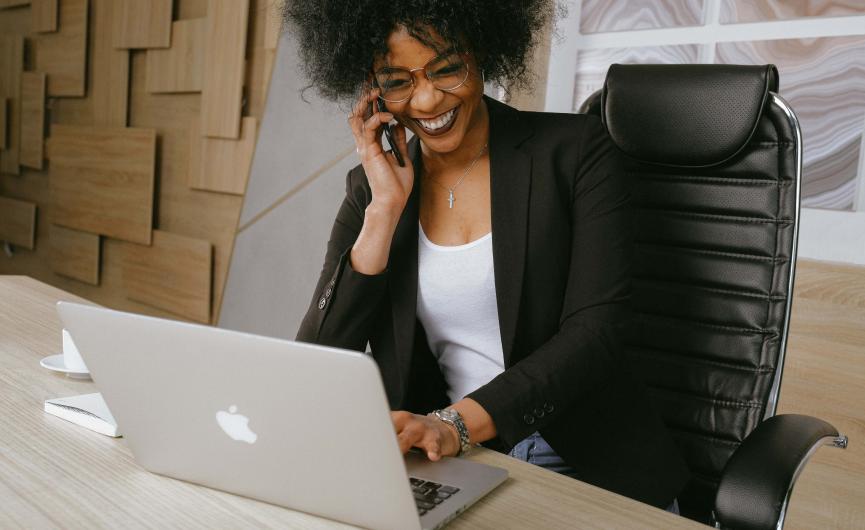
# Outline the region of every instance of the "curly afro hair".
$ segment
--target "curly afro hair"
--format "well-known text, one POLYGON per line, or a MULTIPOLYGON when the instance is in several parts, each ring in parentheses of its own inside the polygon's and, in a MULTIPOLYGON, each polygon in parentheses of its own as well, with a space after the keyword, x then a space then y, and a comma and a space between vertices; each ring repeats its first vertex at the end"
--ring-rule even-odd
POLYGON ((429 46, 434 42, 432 35, 439 35, 446 43, 454 43, 473 54, 486 77, 508 87, 525 85, 528 77, 526 61, 537 40, 538 30, 554 16, 556 9, 555 0, 285 0, 284 19, 286 29, 293 32, 297 40, 304 71, 313 87, 325 98, 344 102, 356 97, 368 76, 374 59, 387 53, 387 39, 394 30, 401 26, 417 39, 429 46))

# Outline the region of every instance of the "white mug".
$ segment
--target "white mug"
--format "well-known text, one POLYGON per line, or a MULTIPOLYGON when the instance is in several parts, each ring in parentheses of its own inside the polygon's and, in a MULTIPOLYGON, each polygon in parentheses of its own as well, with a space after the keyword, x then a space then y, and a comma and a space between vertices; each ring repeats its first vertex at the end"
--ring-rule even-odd
POLYGON ((89 372, 85 363, 73 341, 71 336, 67 330, 63 329, 62 333, 63 339, 63 358, 65 367, 70 370, 80 372, 89 372))

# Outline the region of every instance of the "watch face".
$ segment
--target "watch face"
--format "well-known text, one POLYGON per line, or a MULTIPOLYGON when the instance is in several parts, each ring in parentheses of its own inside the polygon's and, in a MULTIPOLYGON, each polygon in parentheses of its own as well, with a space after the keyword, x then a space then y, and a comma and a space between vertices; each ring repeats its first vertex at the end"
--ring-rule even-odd
POLYGON ((451 421, 456 421, 459 417, 458 413, 455 411, 451 409, 444 409, 440 411, 442 416, 443 417, 451 421))

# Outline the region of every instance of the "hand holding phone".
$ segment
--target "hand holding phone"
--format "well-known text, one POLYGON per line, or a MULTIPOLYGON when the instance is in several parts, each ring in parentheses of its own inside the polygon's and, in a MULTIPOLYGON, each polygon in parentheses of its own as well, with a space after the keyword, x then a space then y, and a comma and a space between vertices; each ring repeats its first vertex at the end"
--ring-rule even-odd
POLYGON ((400 123, 388 128, 387 122, 393 120, 393 114, 386 109, 378 97, 378 88, 372 87, 360 95, 348 119, 354 138, 360 160, 367 177, 374 201, 390 213, 401 212, 407 201, 414 184, 414 170, 412 161, 407 155, 406 128, 400 123), (383 127, 393 150, 386 153, 382 137, 383 127))
MULTIPOLYGON (((394 155, 400 167, 405 167, 405 163, 401 154, 394 141, 390 123, 385 123, 382 125, 384 132, 384 134, 388 142, 391 147, 391 151, 394 155)), ((381 98, 375 97, 377 112, 388 112, 383 100, 381 98)), ((371 103, 368 114, 372 116, 372 106, 371 103)))
MULTIPOLYGON (((389 123, 385 123, 383 126, 385 136, 400 167, 405 167, 405 163, 400 152, 397 148, 393 138, 393 134, 389 123)), ((384 102, 381 98, 376 98, 377 107, 379 112, 387 112, 384 102)))

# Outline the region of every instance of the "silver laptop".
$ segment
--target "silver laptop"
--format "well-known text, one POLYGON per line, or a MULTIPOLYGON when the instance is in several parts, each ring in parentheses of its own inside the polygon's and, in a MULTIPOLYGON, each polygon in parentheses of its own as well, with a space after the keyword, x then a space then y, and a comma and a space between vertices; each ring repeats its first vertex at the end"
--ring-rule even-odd
POLYGON ((64 326, 69 331, 137 461, 149 471, 360 526, 381 529, 428 529, 440 527, 507 479, 507 471, 453 457, 430 463, 422 453, 400 454, 378 368, 373 360, 365 354, 126 313, 60 301, 57 309, 64 326))

